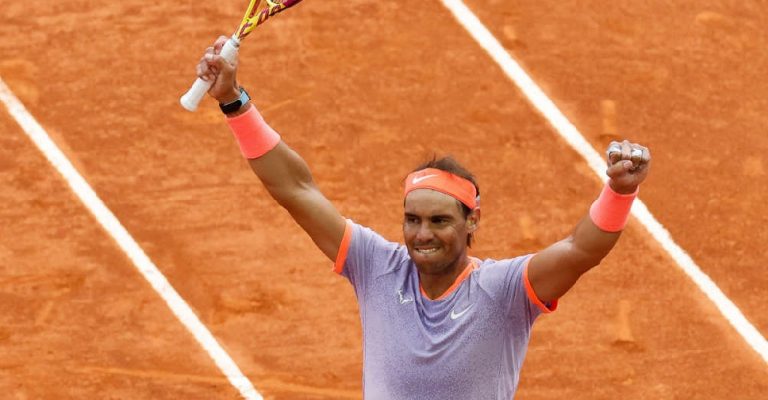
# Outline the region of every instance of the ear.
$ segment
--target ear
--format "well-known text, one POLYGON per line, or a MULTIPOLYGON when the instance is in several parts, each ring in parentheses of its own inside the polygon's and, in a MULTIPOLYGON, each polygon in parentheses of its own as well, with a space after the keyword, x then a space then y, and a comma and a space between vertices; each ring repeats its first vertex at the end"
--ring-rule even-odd
POLYGON ((470 234, 475 232, 479 227, 481 212, 480 207, 476 207, 475 209, 471 211, 466 220, 466 226, 470 234))

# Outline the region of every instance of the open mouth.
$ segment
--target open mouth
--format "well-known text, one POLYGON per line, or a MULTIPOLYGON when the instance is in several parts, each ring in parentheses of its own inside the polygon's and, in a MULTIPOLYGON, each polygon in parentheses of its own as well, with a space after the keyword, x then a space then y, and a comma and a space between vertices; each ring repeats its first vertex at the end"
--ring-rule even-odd
POLYGON ((430 248, 415 248, 414 251, 420 254, 427 255, 436 253, 439 249, 437 247, 434 247, 430 248))

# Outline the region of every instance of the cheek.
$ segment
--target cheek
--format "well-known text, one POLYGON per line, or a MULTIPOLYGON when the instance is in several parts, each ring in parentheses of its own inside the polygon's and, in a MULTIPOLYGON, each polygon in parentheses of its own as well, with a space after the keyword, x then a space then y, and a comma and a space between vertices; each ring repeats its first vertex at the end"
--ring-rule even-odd
POLYGON ((403 236, 406 243, 408 243, 412 241, 416 234, 417 230, 407 224, 403 224, 403 236))
POLYGON ((461 234, 456 229, 452 228, 448 228, 443 230, 436 234, 439 239, 442 242, 446 245, 455 247, 457 243, 461 242, 461 234))

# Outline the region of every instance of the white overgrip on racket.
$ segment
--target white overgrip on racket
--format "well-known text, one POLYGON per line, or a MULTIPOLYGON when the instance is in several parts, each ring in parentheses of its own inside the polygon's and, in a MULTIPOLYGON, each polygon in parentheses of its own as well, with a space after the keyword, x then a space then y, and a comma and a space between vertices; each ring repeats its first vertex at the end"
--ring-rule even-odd
MULTIPOLYGON (((198 107, 199 103, 211 87, 213 83, 212 81, 206 81, 198 77, 191 87, 180 99, 181 106, 189 111, 195 111, 198 107)), ((239 41, 236 36, 233 35, 225 44, 222 48, 220 55, 226 60, 231 63, 235 61, 239 46, 239 41)))

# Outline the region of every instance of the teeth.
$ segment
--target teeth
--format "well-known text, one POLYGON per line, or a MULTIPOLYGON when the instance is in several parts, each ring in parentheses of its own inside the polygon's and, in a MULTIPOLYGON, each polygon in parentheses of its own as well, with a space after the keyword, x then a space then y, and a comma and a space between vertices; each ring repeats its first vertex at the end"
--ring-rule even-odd
POLYGON ((430 254, 435 252, 439 249, 435 248, 431 248, 429 249, 416 249, 416 251, 421 253, 424 254, 430 254))

